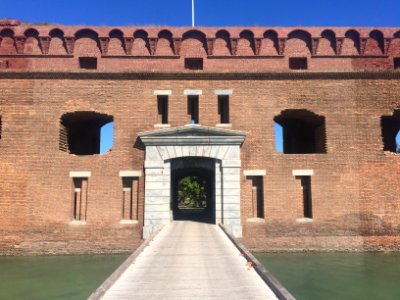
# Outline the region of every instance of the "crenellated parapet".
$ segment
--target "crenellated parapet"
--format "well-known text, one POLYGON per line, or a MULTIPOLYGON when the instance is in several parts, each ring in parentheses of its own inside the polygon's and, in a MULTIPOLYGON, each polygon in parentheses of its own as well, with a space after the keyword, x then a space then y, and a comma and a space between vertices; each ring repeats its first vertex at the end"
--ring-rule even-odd
POLYGON ((341 27, 325 28, 314 27, 306 28, 292 28, 280 27, 276 28, 254 27, 249 28, 233 27, 224 28, 204 27, 193 28, 183 27, 121 27, 117 28, 100 26, 96 27, 61 26, 22 26, 10 21, 0 22, 0 56, 28 56, 32 58, 38 56, 55 56, 59 57, 92 56, 103 58, 164 58, 197 57, 214 59, 235 58, 239 59, 299 57, 320 58, 387 58, 400 56, 400 28, 345 28, 341 27))

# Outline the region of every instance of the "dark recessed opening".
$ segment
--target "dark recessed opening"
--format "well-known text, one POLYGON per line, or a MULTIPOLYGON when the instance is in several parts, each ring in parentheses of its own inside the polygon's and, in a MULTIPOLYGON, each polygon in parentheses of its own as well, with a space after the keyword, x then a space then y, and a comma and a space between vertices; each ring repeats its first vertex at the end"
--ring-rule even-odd
POLYGON ((274 121, 279 124, 282 128, 280 132, 281 136, 276 137, 279 141, 283 141, 283 153, 288 154, 300 154, 323 153, 327 153, 326 144, 326 140, 325 117, 317 115, 310 111, 302 109, 289 109, 281 112, 281 114, 275 117, 274 121))
POLYGON ((394 69, 400 69, 400 57, 395 57, 394 60, 394 69))
POLYGON ((225 95, 221 96, 218 96, 218 112, 220 116, 220 122, 221 124, 225 124, 229 123, 229 96, 225 95))
POLYGON ((193 95, 189 96, 188 97, 188 113, 190 117, 191 123, 192 124, 199 124, 199 96, 193 95))
POLYGON ((192 70, 203 70, 203 58, 185 58, 185 69, 192 70))
POLYGON ((289 59, 289 68, 293 70, 304 70, 308 68, 307 62, 307 58, 305 57, 292 57, 290 58, 289 59))
POLYGON ((79 65, 81 69, 97 69, 97 58, 95 57, 79 57, 79 65))
POLYGON ((168 96, 159 95, 158 97, 157 95, 158 113, 161 124, 168 124, 168 96))

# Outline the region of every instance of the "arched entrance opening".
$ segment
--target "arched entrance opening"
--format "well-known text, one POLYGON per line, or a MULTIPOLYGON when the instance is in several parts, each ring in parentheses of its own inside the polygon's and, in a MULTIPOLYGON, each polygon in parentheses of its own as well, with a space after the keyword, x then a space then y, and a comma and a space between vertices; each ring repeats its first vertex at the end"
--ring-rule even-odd
POLYGON ((215 160, 210 158, 200 157, 183 157, 171 160, 171 187, 172 191, 171 204, 171 208, 174 220, 189 220, 216 224, 215 211, 215 160))

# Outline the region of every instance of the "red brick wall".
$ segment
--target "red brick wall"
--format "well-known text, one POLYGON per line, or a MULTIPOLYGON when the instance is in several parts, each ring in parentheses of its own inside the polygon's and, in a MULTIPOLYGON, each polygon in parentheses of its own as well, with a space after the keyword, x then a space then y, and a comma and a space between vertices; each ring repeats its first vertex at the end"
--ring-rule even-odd
MULTIPOLYGON (((258 58, 204 58, 205 71, 183 72, 183 57, 157 58, 101 58, 92 41, 84 41, 74 49, 81 52, 70 57, 26 56, 0 56, 0 60, 10 60, 10 65, 26 71, 0 71, 0 109, 2 128, 0 143, 0 252, 4 254, 19 253, 67 253, 121 251, 134 249, 141 241, 141 228, 143 223, 144 181, 141 176, 138 209, 139 221, 137 225, 120 225, 122 210, 122 181, 118 174, 119 170, 143 170, 144 152, 137 140, 138 132, 152 130, 158 122, 156 89, 171 89, 173 94, 169 98, 169 120, 172 127, 188 124, 187 97, 183 95, 184 89, 203 89, 199 102, 200 124, 214 127, 219 121, 215 89, 234 89, 229 101, 232 128, 248 133, 241 152, 242 169, 265 169, 267 173, 264 179, 264 222, 246 222, 251 215, 251 180, 242 177, 242 220, 246 245, 254 249, 286 250, 311 249, 400 249, 400 155, 383 152, 380 123, 381 115, 391 115, 393 110, 400 107, 400 77, 397 72, 375 73, 350 72, 361 69, 390 69, 393 56, 400 56, 400 43, 392 42, 397 48, 389 48, 391 57, 310 57, 310 72, 288 71, 288 57, 258 58), (114 147, 105 155, 77 156, 58 150, 60 116, 73 111, 94 111, 114 116, 115 126, 114 147), (284 154, 276 152, 273 119, 285 109, 306 109, 326 118, 327 154, 284 154), (72 225, 73 186, 69 171, 89 171, 93 173, 88 180, 87 225, 72 225), (312 169, 313 223, 298 224, 297 191, 299 183, 292 174, 292 169, 312 169), (99 57, 99 71, 78 71, 78 56, 89 50, 99 57), (131 74, 118 71, 173 71, 178 74, 131 74), (334 74, 317 73, 312 71, 339 71, 334 74), (230 74, 244 71, 248 74, 230 74), (47 73, 51 70, 66 71, 47 73), (270 73, 251 74, 263 71, 270 73)), ((302 41, 294 41, 287 46, 305 50, 302 41)), ((187 29, 172 28, 173 36, 182 36, 187 29)), ((72 36, 78 29, 66 26, 64 35, 72 36)), ((396 29, 382 29, 386 37, 395 35, 396 29)), ((105 36, 111 28, 96 28, 100 36, 105 36)), ((292 29, 278 29, 279 36, 287 36, 292 29)), ((40 27, 40 36, 47 35, 51 27, 40 27)), ((149 27, 149 37, 156 36, 159 29, 149 27)), ((241 29, 231 28, 231 37, 239 36, 241 29)), ((308 29, 314 38, 323 29, 308 29)), ((216 29, 202 29, 209 36, 215 35, 216 29)), ((262 29, 254 27, 255 37, 262 36, 262 29)), ((13 27, 17 36, 27 28, 13 27)), ((337 28, 337 36, 343 36, 346 30, 337 28)), ((370 29, 361 29, 362 35, 367 35, 370 29)), ((197 42, 192 44, 188 47, 202 47, 197 42)), ((135 30, 123 29, 125 35, 135 30)))

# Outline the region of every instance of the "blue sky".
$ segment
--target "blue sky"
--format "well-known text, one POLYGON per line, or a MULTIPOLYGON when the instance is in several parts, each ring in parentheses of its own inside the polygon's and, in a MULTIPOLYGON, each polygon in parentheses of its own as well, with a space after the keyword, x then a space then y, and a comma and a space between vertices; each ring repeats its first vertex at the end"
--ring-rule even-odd
MULTIPOLYGON (((379 26, 395 27, 400 26, 400 0, 394 0, 285 0, 195 0, 197 24, 203 26, 249 26, 253 25, 270 26, 379 26)), ((45 22, 69 25, 149 25, 154 24, 180 26, 191 26, 191 0, 129 0, 115 0, 111 1, 93 0, 0 0, 0 18, 14 18, 32 22, 45 22)))
MULTIPOLYGON (((196 20, 196 25, 201 26, 320 26, 361 26, 400 27, 400 0, 279 0, 195 0, 196 20)), ((191 0, 129 0, 115 0, 111 1, 93 0, 0 0, 0 18, 11 18, 31 22, 47 22, 53 24, 76 25, 107 25, 112 26, 135 25, 156 25, 191 26, 191 0)), ((105 129, 105 136, 112 136, 113 126, 109 125, 105 129)), ((277 140, 277 149, 281 149, 281 141, 277 140)), ((108 145, 102 144, 102 150, 107 149, 108 145)), ((396 139, 400 145, 400 133, 396 139)))

